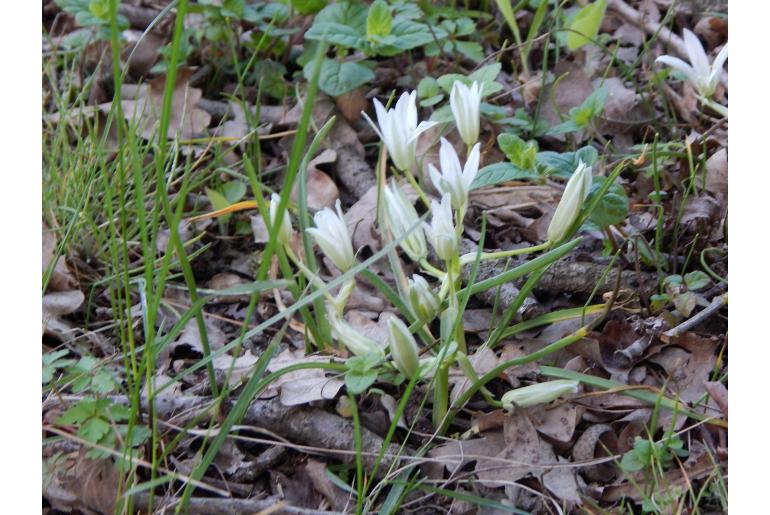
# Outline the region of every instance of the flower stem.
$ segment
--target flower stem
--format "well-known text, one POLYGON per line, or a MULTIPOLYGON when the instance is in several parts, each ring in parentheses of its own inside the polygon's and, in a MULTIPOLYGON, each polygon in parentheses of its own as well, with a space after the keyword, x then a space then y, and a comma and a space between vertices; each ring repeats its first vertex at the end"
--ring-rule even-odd
MULTIPOLYGON (((551 245, 550 241, 539 245, 515 249, 505 251, 491 252, 490 253, 484 252, 481 253, 481 260, 501 259, 518 255, 526 254, 548 249, 551 245)), ((460 259, 460 265, 464 266, 475 261, 476 257, 476 253, 469 253, 464 255, 460 259)))

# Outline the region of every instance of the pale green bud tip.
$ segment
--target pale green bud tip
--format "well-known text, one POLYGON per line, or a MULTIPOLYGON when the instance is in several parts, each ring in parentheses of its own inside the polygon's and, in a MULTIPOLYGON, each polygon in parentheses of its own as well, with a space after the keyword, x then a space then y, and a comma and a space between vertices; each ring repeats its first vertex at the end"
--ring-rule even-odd
MULTIPOLYGON (((292 227, 288 211, 288 209, 283 215, 280 229, 277 234, 278 241, 283 245, 287 245, 291 239, 292 231, 292 227)), ((280 197, 272 193, 269 208, 269 215, 271 224, 275 222, 277 215, 280 202, 280 197)))
POLYGON ((440 308, 440 301, 438 295, 435 294, 426 280, 418 274, 414 274, 408 283, 409 287, 409 298, 411 307, 415 315, 424 323, 428 323, 436 317, 440 308))
POLYGON ((405 324, 399 319, 395 317, 388 318, 389 341, 394 364, 398 370, 410 379, 416 375, 420 369, 420 363, 418 357, 418 352, 416 341, 405 324))
POLYGON ((512 409, 514 405, 520 407, 527 407, 550 402, 567 393, 576 393, 580 382, 573 380, 554 380, 512 390, 503 395, 501 400, 502 404, 505 409, 512 409))
POLYGON ((420 224, 413 228, 419 221, 419 217, 414 207, 394 180, 390 187, 386 187, 384 191, 385 198, 386 214, 385 220, 394 238, 401 239, 400 246, 414 262, 418 262, 427 256, 427 247, 424 232, 420 224))
POLYGON ((383 356, 384 352, 378 343, 362 334, 346 322, 337 312, 333 306, 327 305, 327 311, 328 317, 332 331, 332 335, 352 353, 359 356, 362 356, 374 353, 383 356))
POLYGON ((584 200, 588 195, 591 189, 592 181, 592 168, 581 161, 580 161, 577 168, 568 181, 561 199, 554 213, 547 231, 547 237, 549 241, 555 244, 564 239, 567 235, 570 229, 580 214, 584 200))
POLYGON ((449 193, 444 193, 441 202, 432 201, 432 222, 430 226, 425 225, 425 230, 429 237, 438 257, 445 261, 447 261, 458 252, 458 247, 457 234, 454 226, 453 217, 451 206, 451 198, 449 193))

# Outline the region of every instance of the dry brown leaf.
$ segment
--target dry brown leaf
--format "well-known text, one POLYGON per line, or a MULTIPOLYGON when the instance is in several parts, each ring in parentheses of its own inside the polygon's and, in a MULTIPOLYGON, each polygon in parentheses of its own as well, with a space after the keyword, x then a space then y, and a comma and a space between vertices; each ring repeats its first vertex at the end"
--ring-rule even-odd
POLYGON ((322 494, 330 504, 335 511, 343 511, 351 496, 332 483, 326 473, 327 464, 311 459, 309 459, 304 468, 316 491, 322 494))
POLYGON ((705 186, 707 190, 718 196, 720 195, 727 196, 728 192, 728 162, 727 149, 723 148, 714 153, 706 162, 706 182, 705 186))
POLYGON ((536 429, 541 433, 561 442, 569 442, 572 437, 579 419, 579 411, 577 406, 569 404, 563 404, 555 407, 541 406, 530 409, 530 417, 536 429))
MULTIPOLYGON (((339 191, 334 181, 324 172, 318 168, 318 165, 332 163, 337 160, 337 155, 335 151, 331 149, 326 149, 319 154, 308 163, 307 170, 307 204, 309 209, 313 211, 319 210, 325 207, 333 207, 339 196, 339 191)), ((292 199, 296 201, 298 192, 298 186, 292 191, 292 199)))
MULTIPOLYGON (((305 404, 316 400, 333 399, 345 382, 338 379, 327 378, 321 369, 301 369, 281 376, 271 383, 269 387, 261 394, 259 398, 269 398, 279 394, 281 403, 287 406, 305 404)), ((321 356, 313 356, 305 357, 303 351, 287 349, 271 360, 267 368, 269 372, 274 372, 296 363, 313 362, 325 362, 329 359, 321 356)))
POLYGON ((480 438, 469 440, 454 440, 436 447, 429 452, 429 456, 434 460, 424 466, 424 470, 427 476, 436 479, 442 479, 444 468, 452 474, 468 463, 487 457, 493 457, 499 454, 505 447, 503 432, 491 432, 480 438))
MULTIPOLYGON (((59 256, 56 261, 47 287, 51 291, 57 291, 72 290, 79 285, 67 267, 63 256, 59 256)), ((55 233, 51 230, 43 222, 42 229, 42 272, 45 273, 50 266, 57 249, 57 242, 55 233)))
POLYGON ((362 117, 361 112, 365 110, 368 106, 368 102, 364 94, 364 88, 357 88, 349 92, 343 94, 334 98, 337 107, 342 114, 346 121, 352 124, 356 122, 362 117))
POLYGON ((160 50, 166 42, 167 38, 153 31, 147 32, 129 29, 122 32, 123 37, 128 46, 124 49, 123 58, 128 60, 127 65, 131 76, 138 79, 148 74, 153 66, 161 56, 160 50))
POLYGON ((259 358, 248 351, 243 355, 234 359, 228 355, 223 355, 216 358, 212 361, 213 369, 222 371, 226 373, 232 369, 229 381, 230 388, 238 386, 242 381, 242 379, 250 376, 259 358))
MULTIPOLYGON (((185 326, 182 332, 175 342, 170 345, 170 352, 173 353, 178 350, 182 350, 187 352, 191 351, 203 355, 203 347, 196 319, 191 319, 185 326)), ((208 339, 209 349, 213 351, 217 350, 223 347, 228 338, 219 326, 209 319, 204 319, 204 323, 206 328, 206 335, 208 339)))
POLYGON ((372 186, 364 195, 345 212, 344 217, 349 233, 351 234, 354 251, 357 251, 363 247, 368 246, 373 253, 378 251, 380 247, 380 242, 378 234, 374 227, 376 218, 377 200, 377 186, 372 186))
MULTIPOLYGON (((551 127, 560 124, 568 115, 570 109, 578 106, 595 90, 590 78, 579 65, 570 62, 560 61, 553 70, 554 76, 561 79, 555 85, 551 83, 544 90, 544 102, 541 116, 551 127)), ((564 135, 558 135, 557 139, 564 140, 564 135)))
POLYGON ((504 486, 507 482, 516 481, 530 474, 540 476, 544 471, 541 465, 552 463, 555 459, 553 452, 549 444, 541 440, 525 409, 517 409, 513 414, 506 418, 503 431, 505 448, 494 457, 508 460, 508 464, 498 459, 481 459, 477 461, 475 470, 480 482, 485 486, 489 487, 504 486))
MULTIPOLYGON (((211 123, 211 115, 196 106, 203 96, 200 89, 189 86, 188 81, 193 72, 190 68, 179 70, 173 91, 169 125, 166 138, 173 139, 177 137, 184 140, 192 138, 203 133, 211 123)), ((136 100, 122 100, 122 108, 127 119, 137 124, 137 132, 144 138, 148 140, 153 138, 159 125, 162 109, 166 77, 162 76, 149 81, 149 88, 140 88, 136 100)))
POLYGON ((542 483, 549 491, 560 499, 572 505, 576 505, 583 504, 579 492, 579 487, 576 478, 575 468, 569 466, 569 460, 559 457, 555 457, 558 466, 552 468, 542 475, 542 483))
MULTIPOLYGON (((499 364, 499 360, 495 353, 486 346, 468 357, 478 377, 480 377, 493 369, 499 364)), ((452 371, 449 380, 453 386, 450 396, 450 405, 454 403, 463 393, 469 389, 472 383, 470 379, 458 369, 452 371)))

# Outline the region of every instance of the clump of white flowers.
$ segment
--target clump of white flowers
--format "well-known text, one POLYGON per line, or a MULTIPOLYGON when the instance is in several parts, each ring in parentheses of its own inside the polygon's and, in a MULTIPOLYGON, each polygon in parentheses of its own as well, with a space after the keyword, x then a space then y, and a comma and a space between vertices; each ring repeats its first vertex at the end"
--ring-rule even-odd
MULTIPOLYGON (((458 133, 467 146, 463 162, 451 142, 442 136, 439 151, 440 169, 428 164, 428 175, 440 198, 429 199, 411 174, 419 169, 416 151, 416 138, 437 123, 417 120, 416 92, 402 93, 392 109, 386 109, 378 99, 373 100, 378 123, 369 122, 380 137, 396 169, 407 178, 429 212, 422 217, 395 177, 387 184, 381 176, 382 193, 378 221, 381 229, 387 229, 397 245, 415 266, 418 272, 407 278, 395 250, 389 256, 398 291, 392 291, 406 321, 396 317, 387 319, 388 345, 381 345, 346 321, 344 317, 345 306, 356 285, 356 279, 350 271, 356 266, 355 252, 339 199, 334 210, 325 208, 314 215, 314 226, 306 230, 324 254, 346 277, 334 298, 327 290, 324 316, 331 337, 351 353, 348 372, 365 361, 377 365, 389 357, 386 367, 393 373, 412 382, 435 375, 433 417, 439 428, 448 410, 448 367, 455 363, 471 381, 479 380, 466 354, 461 301, 461 267, 477 259, 476 253, 460 256, 460 240, 472 185, 479 172, 482 145, 479 141, 481 104, 483 84, 474 82, 469 86, 457 80, 451 88, 450 106, 458 133), (429 241, 439 265, 429 263, 429 241), (439 346, 420 349, 420 344, 432 346, 438 338, 439 346), (438 337, 430 333, 440 326, 438 337)), ((548 241, 541 245, 479 255, 479 260, 496 259, 547 249, 561 244, 572 235, 592 185, 592 168, 580 162, 568 183, 548 229, 548 241)), ((574 388, 572 383, 553 381, 542 385, 511 391, 503 399, 503 406, 524 406, 547 401, 574 388)), ((286 212, 278 230, 278 241, 287 248, 287 254, 313 285, 324 289, 327 284, 288 249, 292 233, 291 220, 286 212)), ((270 220, 275 221, 280 199, 274 195, 270 203, 270 220)))

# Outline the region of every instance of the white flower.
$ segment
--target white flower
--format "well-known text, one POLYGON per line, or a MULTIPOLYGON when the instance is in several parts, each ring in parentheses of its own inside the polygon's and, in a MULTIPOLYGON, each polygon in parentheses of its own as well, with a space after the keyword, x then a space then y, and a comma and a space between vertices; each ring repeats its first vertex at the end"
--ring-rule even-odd
POLYGON ((410 379, 420 371, 420 363, 418 357, 418 350, 416 341, 406 325, 401 320, 396 317, 390 317, 387 322, 389 333, 389 343, 394 364, 398 370, 410 379))
POLYGON ((432 290, 429 284, 423 277, 418 274, 414 274, 408 282, 408 292, 410 305, 417 318, 424 323, 432 321, 438 314, 440 307, 440 299, 432 290))
POLYGON ((344 272, 351 268, 355 261, 351 240, 343 216, 339 198, 336 203, 336 215, 330 208, 325 208, 314 215, 315 228, 306 229, 314 238, 323 252, 340 270, 344 272))
POLYGON ((333 336, 347 348, 352 353, 359 356, 362 356, 374 353, 381 356, 385 356, 383 350, 377 342, 360 333, 343 319, 333 306, 327 305, 327 314, 330 324, 333 336))
POLYGON ((375 97, 374 102, 379 128, 373 122, 366 113, 362 113, 383 141, 396 167, 402 171, 410 171, 416 160, 416 140, 420 134, 434 126, 437 122, 423 121, 418 126, 417 119, 418 115, 416 105, 416 90, 410 93, 404 92, 396 103, 395 107, 386 111, 383 105, 375 97))
MULTIPOLYGON (((407 231, 418 223, 419 217, 413 205, 393 180, 390 187, 386 187, 384 191, 385 201, 385 220, 394 238, 398 239, 405 235, 407 231)), ((427 247, 422 225, 418 225, 399 243, 413 262, 418 262, 427 256, 427 247)))
MULTIPOLYGON (((282 245, 288 245, 292 234, 292 227, 288 211, 287 209, 283 215, 280 229, 278 230, 277 239, 282 245)), ((269 216, 271 224, 275 222, 281 198, 276 194, 272 194, 269 207, 269 216)))
POLYGON ((477 142, 478 140, 480 128, 480 107, 482 95, 482 85, 474 80, 470 88, 460 81, 454 81, 450 95, 450 106, 459 132, 463 141, 469 146, 477 142))
POLYGON ((504 394, 501 399, 503 407, 510 410, 515 405, 519 407, 527 407, 552 401, 566 393, 573 393, 578 391, 579 382, 574 380, 554 380, 523 387, 512 390, 504 394))
POLYGON ((439 258, 445 261, 450 260, 452 256, 457 254, 458 248, 457 234, 454 225, 449 193, 444 193, 440 203, 432 200, 432 221, 431 225, 424 224, 425 231, 439 258))
POLYGON ((568 181, 561 199, 554 213, 547 231, 547 238, 551 243, 556 244, 566 237, 569 230, 579 215, 584 201, 591 189, 592 183, 592 168, 581 161, 577 168, 568 181))
POLYGON ((676 57, 666 55, 658 57, 656 61, 667 65, 683 73, 703 97, 708 98, 714 94, 723 72, 723 67, 728 55, 728 47, 726 43, 711 64, 702 45, 695 34, 685 28, 683 35, 686 50, 689 58, 690 64, 676 57))
POLYGON ((440 158, 441 173, 431 164, 429 164, 429 171, 432 182, 439 192, 450 194, 453 207, 458 210, 464 209, 467 203, 470 187, 479 170, 480 150, 480 142, 474 145, 466 161, 464 168, 461 168, 459 158, 452 144, 445 139, 441 137, 440 158))

